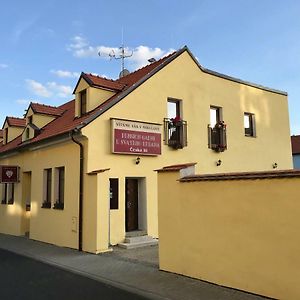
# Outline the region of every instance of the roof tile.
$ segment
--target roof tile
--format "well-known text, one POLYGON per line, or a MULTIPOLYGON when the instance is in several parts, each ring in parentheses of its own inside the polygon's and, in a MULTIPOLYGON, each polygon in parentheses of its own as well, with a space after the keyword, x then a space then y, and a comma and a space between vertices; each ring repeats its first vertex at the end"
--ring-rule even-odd
POLYGON ((63 113, 63 109, 56 107, 42 104, 38 103, 31 103, 30 105, 34 113, 43 114, 54 116, 59 116, 63 113))
POLYGON ((125 85, 114 80, 105 78, 103 77, 92 75, 93 74, 82 73, 83 78, 85 78, 88 82, 90 84, 93 86, 100 87, 113 90, 120 91, 124 89, 125 87, 125 85))
POLYGON ((6 120, 9 126, 20 127, 25 127, 26 125, 26 120, 23 118, 11 117, 7 117, 6 120))

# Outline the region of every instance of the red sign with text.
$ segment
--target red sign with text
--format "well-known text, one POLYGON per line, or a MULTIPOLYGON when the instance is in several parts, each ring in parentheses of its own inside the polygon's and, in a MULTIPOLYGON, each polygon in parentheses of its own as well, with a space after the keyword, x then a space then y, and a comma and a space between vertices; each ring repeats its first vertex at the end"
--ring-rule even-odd
POLYGON ((113 119, 113 153, 126 154, 151 155, 161 155, 161 138, 160 125, 155 124, 138 122, 134 121, 120 120, 113 119))
POLYGON ((0 183, 15 183, 19 181, 19 167, 17 166, 0 166, 0 183))

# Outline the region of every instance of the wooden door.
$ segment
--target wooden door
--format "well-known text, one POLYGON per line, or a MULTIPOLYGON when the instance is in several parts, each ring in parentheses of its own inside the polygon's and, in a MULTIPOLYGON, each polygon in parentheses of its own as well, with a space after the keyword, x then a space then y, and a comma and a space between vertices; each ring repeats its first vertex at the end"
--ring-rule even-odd
POLYGON ((126 203, 126 214, 125 212, 126 218, 126 232, 131 231, 138 230, 138 179, 131 179, 127 178, 126 181, 126 195, 125 199, 126 203))

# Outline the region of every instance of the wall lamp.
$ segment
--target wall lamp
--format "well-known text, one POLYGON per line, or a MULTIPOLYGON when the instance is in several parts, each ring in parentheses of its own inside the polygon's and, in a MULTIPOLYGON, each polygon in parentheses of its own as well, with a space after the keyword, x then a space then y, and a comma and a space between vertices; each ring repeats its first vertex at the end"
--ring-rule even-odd
POLYGON ((220 166, 222 163, 223 162, 219 159, 216 163, 216 166, 220 166))
POLYGON ((278 166, 278 165, 275 161, 275 163, 273 163, 272 167, 274 168, 272 169, 276 169, 278 166))
POLYGON ((141 157, 137 157, 135 161, 136 165, 138 165, 139 164, 141 159, 139 158, 141 157))

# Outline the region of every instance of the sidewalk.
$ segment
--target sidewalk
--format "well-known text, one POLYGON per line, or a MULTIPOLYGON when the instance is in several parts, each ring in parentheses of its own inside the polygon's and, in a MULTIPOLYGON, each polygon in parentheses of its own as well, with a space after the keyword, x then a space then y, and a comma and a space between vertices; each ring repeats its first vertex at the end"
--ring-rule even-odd
POLYGON ((157 247, 148 247, 143 249, 121 250, 116 248, 114 252, 95 255, 77 251, 72 249, 64 248, 36 241, 30 240, 24 237, 18 237, 0 234, 0 248, 22 255, 27 256, 48 264, 97 280, 128 291, 144 296, 150 299, 199 300, 261 300, 266 298, 223 287, 178 275, 158 270, 157 257, 157 247))

